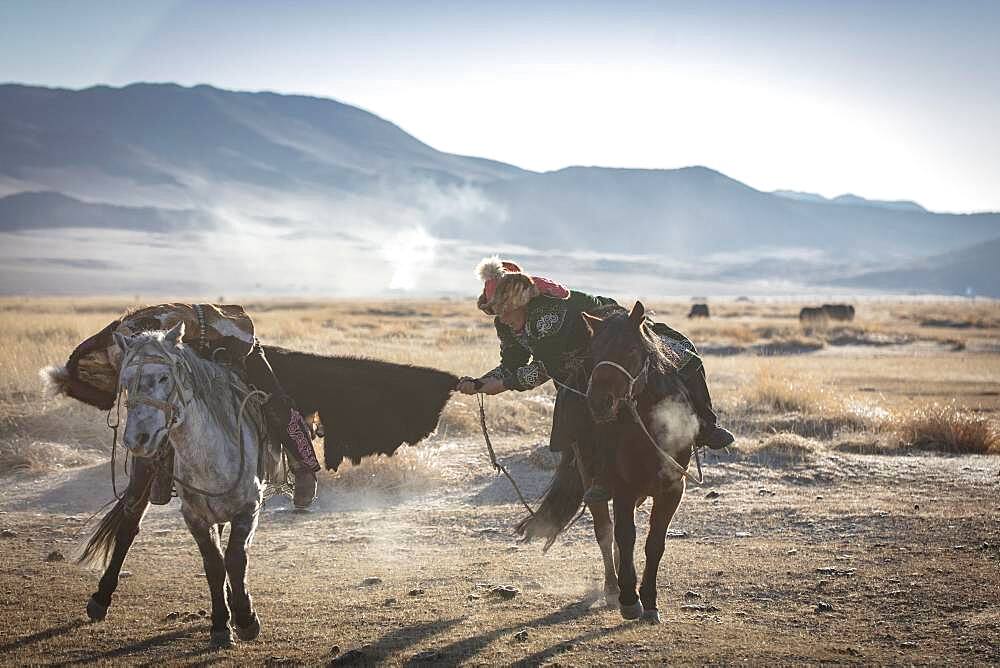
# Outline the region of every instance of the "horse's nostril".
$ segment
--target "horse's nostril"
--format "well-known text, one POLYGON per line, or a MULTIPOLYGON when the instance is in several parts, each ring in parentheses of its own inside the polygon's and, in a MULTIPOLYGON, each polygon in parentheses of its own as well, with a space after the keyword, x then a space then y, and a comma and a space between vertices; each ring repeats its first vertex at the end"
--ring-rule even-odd
POLYGON ((140 446, 146 444, 150 437, 149 433, 145 432, 141 432, 138 436, 138 443, 140 446))

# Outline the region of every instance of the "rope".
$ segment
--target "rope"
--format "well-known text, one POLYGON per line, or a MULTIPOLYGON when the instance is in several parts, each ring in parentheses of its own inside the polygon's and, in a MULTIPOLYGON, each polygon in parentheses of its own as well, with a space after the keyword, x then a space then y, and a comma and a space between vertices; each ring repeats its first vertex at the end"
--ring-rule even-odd
POLYGON ((657 451, 666 465, 670 465, 675 471, 695 484, 700 486, 703 482, 703 477, 700 463, 700 459, 696 448, 692 448, 698 465, 698 477, 694 476, 671 455, 665 451, 651 434, 639 414, 635 400, 629 401, 630 412, 634 419, 638 424, 647 438, 657 451))
MULTIPOLYGON (((182 383, 177 371, 180 361, 173 358, 161 343, 158 347, 164 357, 145 355, 140 362, 140 377, 143 363, 164 363, 160 359, 165 359, 165 365, 169 367, 173 382, 167 401, 153 399, 138 392, 130 392, 128 404, 147 404, 163 412, 167 423, 168 440, 173 447, 173 440, 170 434, 176 420, 177 407, 171 401, 179 399, 186 408, 192 398, 185 400, 181 387, 182 383)), ((258 395, 266 397, 267 393, 253 388, 242 399, 237 419, 237 429, 239 436, 240 466, 236 478, 225 490, 217 492, 208 492, 172 474, 173 481, 193 493, 212 498, 227 496, 233 492, 242 480, 246 464, 246 446, 243 432, 245 409, 251 398, 258 395)), ((115 457, 118 427, 121 421, 120 412, 122 392, 121 382, 119 379, 119 391, 116 403, 117 411, 115 424, 111 424, 111 410, 108 414, 107 424, 113 431, 112 458, 112 481, 114 495, 118 498, 115 479, 115 457)), ((127 353, 122 362, 122 370, 133 364, 140 350, 127 353)), ((138 389, 138 375, 133 389, 138 389)), ((233 389, 240 389, 236 385, 232 384, 233 389)))
POLYGON ((483 435, 492 466, 496 472, 504 474, 510 482, 514 489, 520 501, 530 515, 534 516, 535 512, 526 501, 519 487, 514 479, 503 465, 498 462, 488 431, 485 412, 485 399, 483 394, 479 393, 477 396, 479 407, 480 422, 483 435))
POLYGON ((551 377, 552 382, 559 387, 575 394, 584 398, 588 398, 586 393, 576 389, 559 381, 555 378, 551 377))
MULTIPOLYGON (((605 360, 597 363, 594 368, 595 372, 599 366, 604 365, 608 366, 619 371, 629 379, 629 386, 628 391, 624 397, 628 404, 631 415, 660 456, 663 462, 671 467, 684 478, 688 479, 698 486, 704 482, 697 448, 692 447, 698 466, 698 478, 690 473, 687 468, 678 463, 674 457, 663 449, 647 428, 638 410, 638 399, 635 395, 635 387, 639 380, 647 376, 650 360, 648 354, 643 363, 642 369, 634 376, 626 369, 617 363, 605 360)), ((588 394, 593 382, 593 370, 588 385, 588 394)))
MULTIPOLYGON (((241 481, 243 476, 246 460, 246 450, 243 433, 244 413, 246 406, 252 397, 259 395, 267 396, 267 393, 254 389, 243 398, 238 416, 237 427, 239 435, 240 465, 238 474, 230 486, 223 491, 219 492, 209 492, 199 488, 187 482, 176 476, 172 476, 174 481, 189 491, 204 496, 214 498, 226 496, 233 492, 241 481)), ((173 445, 172 437, 167 437, 171 439, 171 444, 173 445)))

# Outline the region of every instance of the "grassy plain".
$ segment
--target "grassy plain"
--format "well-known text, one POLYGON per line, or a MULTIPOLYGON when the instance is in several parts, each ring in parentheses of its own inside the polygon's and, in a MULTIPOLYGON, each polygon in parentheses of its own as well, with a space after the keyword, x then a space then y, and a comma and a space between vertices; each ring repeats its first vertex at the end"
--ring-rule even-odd
MULTIPOLYGON (((15 663, 91 661, 326 664, 356 649, 364 661, 462 663, 758 663, 820 661, 847 663, 999 661, 1000 505, 997 472, 1000 447, 1000 303, 939 301, 860 301, 855 322, 804 330, 796 319, 801 302, 711 302, 712 319, 688 321, 686 301, 651 302, 657 317, 688 333, 703 351, 716 406, 740 438, 737 449, 707 457, 708 486, 719 498, 691 489, 674 522, 688 537, 670 541, 661 571, 661 605, 666 623, 656 628, 627 623, 593 602, 601 568, 585 517, 547 555, 512 540, 510 529, 522 513, 504 480, 493 478, 482 452, 473 397, 454 396, 436 435, 424 444, 323 477, 319 507, 307 516, 291 515, 280 502, 265 510, 251 568, 251 584, 266 627, 260 640, 221 653, 206 653, 207 625, 195 611, 209 606, 197 554, 173 504, 149 514, 107 623, 84 625, 83 606, 98 577, 67 562, 45 562, 52 549, 70 555, 83 519, 109 498, 108 437, 102 414, 73 401, 43 398, 37 369, 64 360, 72 348, 133 304, 113 299, 0 299, 0 526, 15 535, 0 539, 0 661, 15 663), (484 584, 514 584, 522 592, 510 603, 493 600, 484 584), (361 586, 367 576, 382 577, 381 585, 361 586), (832 604, 831 612, 816 612, 819 601, 832 604)), ((321 353, 357 355, 437 367, 475 376, 497 365, 497 344, 491 323, 468 300, 295 302, 277 300, 245 303, 264 342, 321 353)), ((547 386, 527 394, 508 393, 488 400, 491 429, 498 435, 498 449, 530 495, 540 495, 549 476, 544 454, 554 392, 547 386)))

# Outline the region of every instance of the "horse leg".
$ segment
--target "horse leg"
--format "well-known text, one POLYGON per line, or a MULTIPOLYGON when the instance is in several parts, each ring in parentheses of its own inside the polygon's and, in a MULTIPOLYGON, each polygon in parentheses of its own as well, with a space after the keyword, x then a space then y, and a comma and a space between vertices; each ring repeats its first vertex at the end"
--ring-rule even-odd
POLYGON ((131 480, 124 496, 103 519, 85 549, 80 561, 86 563, 98 559, 98 554, 102 552, 106 557, 108 548, 112 547, 111 556, 99 582, 97 591, 91 595, 86 608, 88 616, 92 621, 104 621, 111 603, 112 596, 119 583, 120 572, 130 548, 139 532, 140 523, 149 505, 148 499, 152 473, 152 469, 136 461, 131 480))
POLYGON ((666 531, 684 493, 684 483, 682 479, 654 497, 649 524, 649 530, 645 545, 645 554, 646 558, 642 582, 639 589, 639 594, 644 612, 642 618, 648 622, 656 624, 660 623, 660 617, 656 604, 657 598, 656 583, 658 568, 664 551, 666 531))
POLYGON ((634 548, 636 535, 635 520, 635 506, 636 498, 632 495, 616 495, 614 499, 614 531, 615 541, 619 547, 620 561, 620 568, 618 572, 619 598, 619 606, 622 616, 626 619, 636 619, 642 614, 642 607, 638 599, 636 584, 637 579, 634 561, 634 548))
POLYGON ((617 570, 613 550, 614 539, 613 526, 607 503, 596 503, 588 506, 594 521, 594 527, 595 535, 601 551, 604 569, 604 593, 607 606, 612 608, 617 605, 619 593, 617 570))
POLYGON ((226 565, 219 545, 217 528, 212 524, 198 519, 182 508, 185 521, 197 544, 203 560, 203 564, 211 595, 212 607, 211 644, 217 647, 226 647, 232 645, 232 633, 229 627, 230 613, 226 598, 226 565))
POLYGON ((258 514, 255 510, 235 515, 230 526, 230 535, 225 554, 225 565, 228 576, 228 583, 231 588, 230 601, 236 633, 241 640, 247 641, 254 640, 260 633, 260 621, 254 609, 251 597, 247 589, 246 576, 248 561, 247 551, 257 525, 258 514))

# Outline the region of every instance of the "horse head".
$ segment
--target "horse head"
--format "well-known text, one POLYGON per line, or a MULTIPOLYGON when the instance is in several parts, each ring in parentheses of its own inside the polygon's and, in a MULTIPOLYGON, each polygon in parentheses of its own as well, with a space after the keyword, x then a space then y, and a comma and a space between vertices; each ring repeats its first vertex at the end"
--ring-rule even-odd
POLYGON ((122 354, 119 382, 119 392, 126 391, 127 417, 122 444, 136 457, 155 457, 172 429, 183 421, 183 411, 185 404, 179 356, 171 352, 181 345, 185 325, 181 322, 168 331, 157 331, 128 336, 115 332, 114 339, 122 354))
POLYGON ((628 315, 614 314, 603 319, 586 313, 582 314, 590 340, 590 356, 594 363, 587 389, 587 403, 593 420, 599 423, 612 421, 617 418, 622 406, 634 401, 645 385, 651 356, 646 338, 643 333, 645 310, 641 302, 637 301, 628 315))

